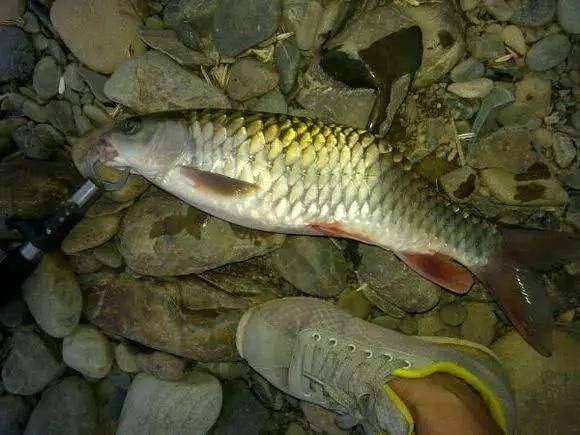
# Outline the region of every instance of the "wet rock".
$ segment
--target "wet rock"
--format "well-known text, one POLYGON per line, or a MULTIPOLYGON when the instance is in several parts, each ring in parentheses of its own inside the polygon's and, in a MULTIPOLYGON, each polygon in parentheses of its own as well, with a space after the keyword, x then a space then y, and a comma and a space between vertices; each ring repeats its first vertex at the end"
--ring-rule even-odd
POLYGON ((123 260, 114 242, 108 242, 104 244, 97 247, 92 251, 98 261, 108 267, 115 268, 120 268, 123 264, 123 260))
POLYGON ((244 434, 253 435, 259 435, 262 431, 268 417, 268 411, 255 397, 244 382, 238 381, 234 381, 225 384, 223 388, 223 404, 221 412, 215 426, 211 429, 214 435, 235 435, 239 433, 240 426, 244 428, 244 434))
POLYGON ((7 22, 14 21, 21 17, 24 13, 26 9, 26 0, 4 0, 0 6, 0 20, 7 22))
POLYGON ((470 166, 464 166, 446 174, 439 178, 439 184, 443 189, 445 193, 455 201, 463 202, 468 200, 478 189, 479 185, 479 180, 475 171, 470 166))
POLYGON ((150 278, 142 278, 138 281, 125 274, 115 274, 107 272, 84 276, 80 286, 86 295, 85 314, 90 321, 108 334, 114 336, 122 336, 152 348, 199 361, 225 360, 238 358, 235 346, 235 331, 241 315, 254 304, 266 301, 274 297, 272 293, 237 295, 230 295, 220 287, 192 276, 187 278, 158 280, 150 278))
POLYGON ((534 435, 540 435, 546 433, 547 423, 553 433, 574 433, 577 429, 576 408, 574 402, 575 398, 580 394, 580 368, 577 362, 577 356, 580 351, 580 343, 566 332, 557 330, 553 333, 554 352, 551 358, 543 357, 534 351, 521 337, 516 331, 512 330, 493 344, 492 349, 499 357, 509 377, 510 383, 515 393, 519 430, 523 433, 534 435))
POLYGON ((196 28, 202 28, 205 34, 206 27, 210 27, 213 20, 213 15, 219 3, 218 0, 169 0, 164 10, 163 19, 167 26, 174 28, 189 23, 193 23, 196 28))
POLYGON ((577 170, 570 170, 563 173, 560 178, 563 183, 567 186, 571 188, 576 190, 580 190, 580 170, 576 169, 577 170))
POLYGON ((580 200, 578 196, 573 196, 566 212, 566 221, 571 224, 575 228, 580 228, 580 200))
POLYGON ((386 316, 380 316, 373 319, 372 318, 372 323, 373 323, 387 329, 397 330, 402 321, 402 319, 400 319, 385 315, 386 316))
POLYGON ((415 316, 417 323, 417 335, 422 336, 434 336, 439 335, 439 332, 445 327, 439 315, 438 310, 434 310, 426 313, 415 316))
POLYGON ((108 215, 115 214, 133 205, 133 202, 120 202, 114 201, 109 198, 102 196, 95 201, 87 211, 85 215, 87 217, 96 217, 108 215))
POLYGON ((50 124, 65 134, 77 134, 72 111, 72 106, 68 101, 62 100, 52 100, 46 105, 47 113, 47 117, 50 124))
POLYGON ((96 396, 99 407, 100 421, 100 433, 113 433, 117 426, 118 421, 121 414, 124 402, 131 383, 131 378, 128 374, 121 371, 114 366, 107 376, 96 384, 96 396))
POLYGON ((11 80, 24 81, 32 74, 35 64, 35 57, 34 50, 25 32, 16 27, 4 26, 0 26, 0 84, 11 80))
POLYGON ((554 206, 567 204, 568 200, 568 195, 557 180, 552 177, 547 169, 541 169, 542 174, 538 175, 527 176, 524 174, 515 175, 499 168, 491 168, 480 171, 480 178, 483 184, 488 190, 492 196, 504 204, 513 205, 549 205, 554 206))
POLYGON ((105 103, 110 102, 109 98, 105 95, 104 90, 104 86, 109 77, 103 75, 84 67, 80 67, 79 73, 85 82, 89 87, 92 93, 100 102, 105 103))
POLYGON ((518 0, 512 1, 511 5, 514 11, 511 20, 514 24, 525 26, 541 26, 550 22, 554 16, 556 8, 556 0, 518 0))
POLYGON ((417 335, 418 333, 418 324, 416 316, 412 316, 408 315, 402 319, 400 324, 399 326, 399 330, 403 333, 407 335, 417 335))
POLYGON ((202 53, 185 46, 182 42, 178 40, 176 34, 173 30, 161 29, 150 29, 144 28, 139 33, 142 40, 149 46, 165 54, 178 63, 185 66, 204 65, 210 65, 214 62, 202 53))
POLYGON ((347 285, 348 265, 341 251, 328 239, 316 237, 298 236, 289 236, 280 249, 274 251, 271 255, 274 266, 284 278, 300 290, 310 295, 322 297, 337 296, 347 285))
POLYGON ((350 431, 341 429, 336 423, 337 414, 334 413, 324 408, 309 402, 302 401, 300 406, 305 416, 309 423, 312 430, 316 433, 331 435, 346 435, 350 433, 350 431))
POLYGON ((484 61, 491 61, 503 56, 505 51, 503 42, 499 34, 488 32, 484 32, 481 34, 475 31, 468 31, 466 39, 468 50, 474 58, 484 61))
POLYGON ((510 90, 501 88, 494 88, 487 97, 483 99, 475 120, 472 126, 472 131, 476 134, 478 134, 490 115, 492 111, 514 101, 515 98, 513 94, 510 90))
POLYGON ((471 302, 465 304, 465 308, 467 315, 461 326, 461 333, 462 337, 468 340, 476 342, 487 346, 491 344, 495 335, 495 331, 497 320, 492 308, 492 304, 471 302))
POLYGON ((58 93, 59 83, 61 73, 57 64, 53 57, 44 56, 36 65, 33 76, 33 87, 38 96, 42 99, 48 100, 53 97, 58 93))
POLYGON ((243 58, 238 61, 232 66, 227 86, 227 94, 233 99, 239 101, 244 101, 264 94, 270 91, 276 87, 278 83, 278 76, 274 68, 269 65, 253 59, 243 58))
POLYGON ((501 32, 501 36, 505 44, 506 45, 521 55, 525 55, 527 51, 527 47, 525 39, 523 34, 519 27, 512 25, 508 25, 503 28, 501 32))
POLYGON ((162 380, 173 381, 178 381, 183 377, 186 364, 185 360, 164 352, 155 351, 150 353, 138 353, 135 358, 139 370, 150 375, 152 375, 162 380))
POLYGON ((104 334, 92 326, 88 325, 78 325, 72 333, 64 338, 62 354, 64 362, 70 367, 91 378, 95 378, 99 379, 105 377, 111 368, 113 361, 113 351, 111 346, 104 334))
POLYGON ((23 324, 26 319, 28 315, 28 311, 25 303, 19 296, 15 296, 8 301, 2 305, 0 305, 0 324, 7 328, 15 328, 23 324))
POLYGON ((120 343, 115 346, 114 355, 115 353, 115 361, 120 370, 129 373, 135 373, 139 371, 139 366, 137 362, 137 353, 132 351, 128 345, 124 343, 120 343))
POLYGON ((65 378, 45 391, 32 413, 25 430, 25 435, 57 435, 65 433, 75 435, 93 435, 97 430, 97 411, 95 399, 90 384, 78 377, 73 376, 65 378))
POLYGON ((54 253, 44 255, 40 264, 23 285, 23 295, 29 309, 39 326, 49 335, 61 338, 71 333, 79 322, 82 306, 82 297, 79 285, 73 272, 62 256, 54 253))
POLYGON ((84 135, 90 131, 94 128, 92 124, 88 118, 82 113, 82 109, 76 105, 72 108, 75 127, 78 135, 84 135))
POLYGON ((526 63, 529 68, 534 71, 546 71, 562 63, 567 57, 571 47, 570 41, 564 34, 553 34, 542 39, 534 44, 529 50, 526 56, 526 63))
POLYGON ((104 91, 109 99, 129 107, 140 113, 148 113, 174 109, 188 109, 212 107, 223 108, 229 107, 229 103, 226 97, 218 90, 191 72, 184 69, 161 53, 150 51, 145 54, 128 59, 118 68, 105 85, 104 91))
POLYGON ((250 376, 250 369, 245 361, 237 361, 235 362, 217 362, 199 363, 198 367, 206 370, 223 380, 246 379, 250 376))
POLYGON ((142 24, 142 19, 146 14, 146 2, 123 0, 57 0, 53 5, 50 12, 51 21, 66 45, 79 60, 93 70, 107 74, 111 73, 131 54, 139 55, 145 51, 145 47, 138 37, 138 31, 142 24))
POLYGON ((92 104, 85 104, 83 107, 83 113, 92 121, 97 125, 101 126, 106 125, 112 121, 112 119, 107 112, 96 106, 92 104))
POLYGON ((222 390, 219 381, 214 377, 201 371, 192 371, 180 382, 160 380, 150 375, 140 374, 134 378, 126 398, 121 415, 117 435, 129 435, 147 433, 206 433, 213 425, 218 417, 222 403, 222 390))
POLYGON ((281 14, 281 0, 221 0, 215 12, 214 17, 213 38, 218 49, 227 56, 235 56, 261 42, 273 35, 277 27, 281 14))
POLYGON ((45 123, 48 118, 46 108, 42 106, 31 100, 25 100, 22 106, 22 114, 25 116, 38 123, 45 123))
POLYGON ((285 99, 283 94, 277 89, 275 89, 268 93, 249 102, 248 107, 251 111, 273 113, 288 113, 288 106, 285 99))
POLYGON ((118 231, 120 224, 120 216, 116 214, 90 218, 85 218, 78 223, 69 233, 62 243, 61 248, 65 254, 73 254, 102 245, 113 237, 118 231))
POLYGON ((524 77, 521 81, 516 84, 516 103, 520 103, 526 112, 533 114, 539 117, 544 117, 548 115, 551 107, 552 88, 550 80, 531 74, 524 77))
POLYGON ((19 435, 23 433, 31 411, 29 406, 25 399, 21 397, 12 395, 5 395, 0 397, 0 433, 4 435, 19 435))
POLYGON ((280 78, 279 85, 282 92, 287 93, 291 91, 295 83, 300 64, 300 51, 297 46, 294 38, 290 38, 279 42, 276 45, 274 53, 274 64, 280 78))
POLYGON ((37 333, 27 329, 20 329, 15 332, 12 338, 10 351, 4 363, 2 370, 2 381, 5 388, 9 393, 23 395, 30 395, 35 394, 41 391, 64 371, 64 366, 59 359, 57 360, 53 352, 37 333))
POLYGON ((371 89, 352 89, 342 83, 335 80, 326 74, 318 64, 312 64, 304 76, 302 76, 299 85, 299 91, 296 98, 298 103, 306 109, 311 116, 325 120, 360 128, 366 128, 367 124, 375 99, 375 91, 371 89))
POLYGON ((570 122, 575 129, 580 130, 580 109, 577 109, 570 117, 570 122))
POLYGON ((42 52, 47 49, 48 45, 48 40, 42 33, 38 33, 38 34, 33 35, 32 40, 33 45, 37 52, 42 52))
POLYGON ((97 272, 103 268, 103 264, 98 260, 92 251, 84 251, 79 253, 67 256, 69 263, 74 271, 78 274, 84 274, 97 272))
POLYGON ((453 82, 462 82, 477 79, 483 76, 485 71, 485 67, 482 62, 481 62, 476 59, 471 57, 461 62, 451 70, 450 77, 453 82))
POLYGON ((508 21, 512 16, 514 12, 512 5, 505 0, 483 0, 483 5, 488 13, 495 18, 501 21, 508 21))
POLYGON ((75 91, 79 92, 83 92, 87 89, 80 73, 80 68, 77 64, 71 63, 66 66, 64 70, 63 78, 65 83, 65 86, 75 91))
POLYGON ((458 326, 462 324, 466 318, 467 314, 467 310, 463 304, 458 302, 452 302, 454 303, 446 304, 441 306, 439 311, 439 315, 443 323, 450 326, 458 326))
POLYGON ((441 290, 438 286, 424 279, 410 269, 393 254, 381 248, 361 244, 358 249, 362 257, 358 271, 360 278, 374 288, 386 301, 394 304, 407 312, 424 312, 434 307, 439 301, 441 290))
POLYGON ((153 192, 140 199, 126 214, 120 233, 119 249, 129 267, 142 274, 156 276, 185 275, 215 268, 225 264, 244 260, 267 253, 279 247, 285 239, 284 235, 256 231, 233 226, 226 222, 205 214, 173 197, 161 192, 153 192))
POLYGON ((482 98, 486 96, 490 93, 493 88, 493 83, 490 79, 484 78, 480 78, 478 79, 474 79, 469 81, 453 83, 449 85, 447 90, 452 93, 460 97, 469 99, 482 98))
POLYGON ((202 43, 201 39, 192 22, 185 22, 178 25, 175 29, 176 35, 179 41, 187 47, 193 50, 197 50, 201 47, 202 43))
POLYGON ((369 299, 365 295, 355 289, 347 289, 340 294, 338 300, 338 306, 345 311, 354 317, 362 319, 367 319, 371 312, 373 307, 369 299))
POLYGON ((67 62, 67 57, 63 49, 58 41, 53 39, 49 39, 47 45, 47 52, 55 59, 57 63, 64 66, 67 62))
POLYGON ((566 32, 576 34, 580 33, 580 13, 577 2, 573 0, 558 0, 557 9, 557 13, 558 21, 560 25, 566 32))
POLYGON ((33 127, 26 125, 19 127, 12 132, 12 139, 22 153, 28 158, 45 160, 51 158, 60 145, 64 144, 64 139, 62 135, 48 124, 39 124, 33 127))
POLYGON ((554 138, 552 146, 556 163, 562 168, 566 168, 574 161, 577 152, 574 143, 570 137, 562 133, 554 133, 554 138))

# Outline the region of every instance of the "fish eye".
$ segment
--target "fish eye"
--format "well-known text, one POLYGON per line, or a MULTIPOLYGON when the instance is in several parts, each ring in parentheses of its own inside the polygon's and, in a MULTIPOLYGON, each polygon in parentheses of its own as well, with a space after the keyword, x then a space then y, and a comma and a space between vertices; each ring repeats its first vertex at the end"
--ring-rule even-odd
POLYGON ((124 133, 128 135, 133 135, 137 133, 140 129, 141 127, 141 123, 139 120, 135 119, 124 119, 120 124, 120 130, 124 133))

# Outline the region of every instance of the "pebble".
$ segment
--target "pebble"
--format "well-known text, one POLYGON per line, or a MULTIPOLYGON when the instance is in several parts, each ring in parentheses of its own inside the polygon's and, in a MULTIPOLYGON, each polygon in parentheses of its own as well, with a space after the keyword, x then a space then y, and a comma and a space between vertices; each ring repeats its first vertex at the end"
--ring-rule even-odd
POLYGON ((77 254, 72 254, 67 257, 70 264, 74 271, 79 274, 87 274, 96 272, 102 269, 103 265, 96 258, 92 251, 84 251, 77 254))
POLYGON ((182 43, 187 47, 193 50, 197 50, 201 47, 202 43, 201 39, 193 24, 190 22, 185 22, 176 26, 175 29, 176 35, 178 39, 182 43))
POLYGON ((461 334, 465 339, 479 343, 488 346, 492 343, 495 333, 497 320, 492 308, 492 304, 470 302, 465 304, 465 308, 467 315, 461 326, 461 334))
POLYGON ((23 27, 22 28, 28 33, 38 33, 40 30, 40 26, 38 20, 35 15, 29 12, 26 12, 23 17, 24 23, 23 27))
POLYGON ((78 92, 83 92, 87 89, 80 73, 80 68, 77 64, 71 63, 65 66, 63 77, 66 87, 78 92))
POLYGON ((112 120, 111 116, 106 112, 97 106, 92 104, 85 104, 83 107, 83 113, 92 121, 99 126, 103 126, 109 124, 112 120))
POLYGON ((439 311, 439 315, 443 323, 450 326, 457 326, 461 325, 464 321, 467 315, 467 311, 462 303, 456 302, 448 304, 442 305, 439 311))
POLYGON ((5 435, 20 435, 23 433, 31 411, 28 402, 22 397, 11 395, 4 395, 0 397, 0 434, 5 435))
POLYGON ((445 326, 442 322, 437 309, 423 314, 416 315, 415 317, 417 321, 417 334, 420 336, 436 336, 445 326))
POLYGON ((300 403, 300 407, 312 430, 316 433, 328 435, 347 435, 351 433, 350 431, 341 429, 336 423, 337 414, 313 403, 302 401, 300 403))
POLYGON ((418 324, 416 316, 407 315, 407 316, 402 319, 400 324, 399 326, 399 330, 403 333, 407 335, 417 335, 418 333, 418 324))
POLYGON ((443 98, 443 104, 448 107, 452 116, 454 120, 468 120, 472 119, 479 109, 480 105, 479 100, 469 100, 460 98, 453 94, 446 92, 443 98))
POLYGON ((73 116, 77 133, 80 136, 84 135, 93 129, 93 126, 90 121, 83 113, 81 108, 76 104, 73 108, 73 116))
POLYGON ((130 0, 56 0, 53 5, 50 12, 51 21, 61 38, 73 54, 84 64, 93 70, 107 74, 111 73, 126 59, 130 52, 138 56, 145 51, 145 46, 138 37, 138 31, 142 24, 142 17, 146 16, 145 2, 137 3, 130 0))
POLYGON ((480 2, 480 0, 461 0, 460 3, 461 9, 464 11, 470 11, 474 9, 479 6, 480 2))
POLYGON ((93 249, 93 252, 98 261, 108 267, 115 268, 120 268, 123 264, 123 260, 117 248, 116 243, 112 242, 108 242, 93 249))
POLYGON ((493 110, 501 107, 515 100, 513 93, 510 90, 502 88, 494 88, 488 96, 483 99, 475 120, 473 123, 472 128, 473 133, 478 134, 481 129, 487 120, 492 111, 493 110))
POLYGON ((352 316, 361 319, 367 319, 372 310, 373 306, 367 297, 354 289, 347 289, 340 294, 338 300, 338 306, 352 316))
POLYGON ((39 33, 32 36, 32 41, 34 48, 38 51, 36 52, 41 52, 47 49, 48 47, 48 38, 41 33, 39 33))
POLYGON ((173 381, 178 381, 183 377, 186 364, 185 360, 164 352, 156 351, 149 353, 144 352, 136 354, 135 359, 140 371, 154 376, 162 380, 173 381))
POLYGON ((279 85, 283 93, 288 93, 293 89, 300 64, 301 55, 294 38, 289 38, 277 43, 274 52, 274 64, 280 78, 279 85))
POLYGON ((57 63, 63 66, 66 65, 68 59, 63 49, 58 41, 53 39, 48 40, 47 49, 48 53, 57 61, 57 63))
POLYGON ((567 57, 571 47, 570 41, 564 34, 553 34, 542 39, 534 44, 529 50, 526 57, 526 63, 529 68, 534 71, 546 71, 557 66, 563 62, 567 57))
POLYGON ((511 48, 517 53, 521 55, 525 55, 527 51, 526 41, 524 37, 523 33, 520 28, 514 25, 508 25, 503 28, 501 32, 501 36, 505 45, 511 48))
POLYGON ((264 94, 270 91, 276 87, 278 83, 278 75, 272 66, 253 59, 243 58, 232 65, 226 91, 231 98, 238 101, 245 101, 264 94))
POLYGON ((19 28, 8 26, 0 26, 0 84, 14 80, 19 81, 23 81, 29 78, 33 71, 35 66, 35 55, 34 50, 26 33, 19 28))
POLYGON ((0 4, 0 20, 7 22, 15 20, 21 17, 24 13, 26 9, 26 0, 3 0, 0 4))
POLYGON ((61 249, 66 254, 74 254, 92 248, 99 246, 110 240, 118 231, 120 224, 120 214, 109 215, 91 218, 84 218, 72 229, 62 242, 61 249))
POLYGON ((513 7, 504 0, 483 0, 483 4, 487 12, 492 16, 498 20, 503 21, 508 21, 512 16, 514 12, 513 7))
POLYGON ((13 336, 10 350, 2 368, 2 380, 4 387, 9 393, 21 395, 32 395, 40 392, 63 372, 65 368, 61 361, 56 359, 52 351, 39 335, 29 329, 18 329, 13 336))
POLYGON ((448 91, 460 97, 470 99, 483 98, 489 94, 493 88, 493 81, 489 79, 485 78, 481 78, 473 80, 453 83, 448 86, 448 91))
MULTIPOLYGON (((199 434, 207 433, 217 420, 222 404, 222 389, 218 380, 213 376, 202 371, 194 370, 187 375, 182 381, 165 381, 146 374, 139 374, 134 378, 124 403, 116 435, 157 434, 184 433, 199 434)), ((238 433, 242 426, 238 426, 238 433)))
POLYGON ((62 100, 56 100, 52 99, 46 106, 47 112, 47 117, 50 124, 66 135, 76 133, 76 128, 72 111, 72 106, 68 101, 62 100))
POLYGON ((562 133, 555 133, 553 142, 552 146, 556 163, 562 168, 567 168, 574 160, 576 156, 577 151, 573 141, 570 137, 562 133))
POLYGON ((557 9, 557 13, 558 21, 560 25, 567 33, 576 34, 580 33, 580 10, 579 5, 577 0, 558 0, 557 9))
POLYGON ((546 116, 550 113, 552 102, 552 86, 551 81, 536 74, 527 74, 521 81, 516 84, 516 93, 515 91, 516 101, 522 106, 526 112, 530 113, 542 118, 546 116))
POLYGON ((373 323, 387 329, 397 330, 399 327, 402 321, 402 319, 395 318, 390 316, 384 315, 385 316, 380 316, 373 319, 372 318, 372 323, 373 323))
POLYGON ((223 391, 223 403, 221 412, 218 420, 212 430, 213 435, 237 435, 242 426, 244 434, 251 435, 261 435, 269 415, 268 411, 256 397, 252 393, 245 382, 241 381, 232 381, 224 384, 223 391))
POLYGON ((476 59, 471 57, 461 62, 452 69, 450 73, 450 77, 453 82, 462 82, 477 79, 483 76, 485 71, 485 67, 482 62, 476 59))
POLYGON ((70 376, 61 380, 47 389, 34 409, 24 432, 25 435, 60 435, 65 433, 79 435, 92 435, 97 432, 98 428, 97 406, 91 386, 81 378, 74 376, 70 376))
POLYGON ((101 331, 90 325, 78 325, 76 329, 69 335, 64 338, 62 352, 63 360, 68 366, 86 376, 92 378, 100 379, 106 376, 112 366, 113 360, 113 350, 107 338, 101 331))
POLYGON ((468 201, 471 196, 479 189, 479 180, 476 172, 470 166, 463 166, 448 173, 442 176, 438 179, 438 183, 446 194, 456 201, 463 202, 468 201))
POLYGON ((22 114, 25 116, 38 123, 43 123, 47 121, 48 117, 46 108, 43 106, 41 106, 32 100, 26 99, 22 106, 22 114))
POLYGON ((248 106, 249 110, 257 112, 276 113, 281 113, 283 114, 288 112, 288 107, 284 95, 277 89, 275 89, 253 100, 248 102, 248 106))
POLYGON ((303 292, 314 296, 323 297, 336 296, 346 288, 348 275, 348 264, 342 252, 328 239, 318 237, 298 236, 288 236, 282 247, 271 254, 272 261, 275 268, 287 281, 303 292))
POLYGON ((580 131, 580 109, 577 109, 570 117, 570 123, 576 130, 580 131))
POLYGON ((79 72, 81 76, 90 89, 93 94, 99 102, 106 103, 110 102, 109 98, 105 95, 104 91, 104 87, 109 77, 91 70, 87 68, 80 66, 79 72))
POLYGON ((235 361, 231 362, 217 362, 199 363, 197 367, 205 369, 221 379, 225 380, 244 379, 249 378, 250 373, 250 369, 245 361, 235 361))
POLYGON ((191 49, 186 46, 177 38, 176 34, 173 30, 165 29, 149 29, 145 28, 140 31, 140 37, 147 45, 165 54, 178 63, 185 66, 206 65, 211 65, 213 61, 202 53, 191 49))
POLYGON ((136 353, 134 353, 126 343, 120 343, 115 346, 114 355, 115 353, 115 361, 120 369, 125 372, 130 373, 136 373, 140 370, 137 362, 136 353))
POLYGON ((23 286, 23 296, 35 320, 44 331, 51 336, 61 338, 71 333, 78 324, 80 318, 82 306, 82 295, 75 274, 62 256, 57 253, 50 253, 44 255, 40 264, 33 273, 25 282, 23 286))
POLYGON ((281 0, 222 0, 219 4, 214 15, 213 39, 220 52, 227 56, 235 56, 272 36, 276 30, 281 14, 281 0))
POLYGON ((196 27, 203 27, 204 33, 209 32, 208 26, 211 27, 215 11, 219 4, 219 0, 170 0, 165 7, 163 13, 163 18, 167 27, 173 28, 188 23, 194 23, 196 27))
POLYGON ((556 0, 517 0, 511 2, 514 12, 510 21, 517 25, 526 26, 542 26, 549 23, 553 19, 556 9, 556 0))
POLYGON ((12 132, 12 138, 14 142, 27 158, 46 160, 52 157, 57 149, 64 141, 62 135, 48 124, 39 124, 33 127, 26 125, 20 126, 12 132))
POLYGON ((492 61, 504 55, 505 51, 503 40, 498 33, 484 32, 481 34, 472 31, 467 33, 466 43, 467 41, 468 50, 474 58, 483 61, 492 61))

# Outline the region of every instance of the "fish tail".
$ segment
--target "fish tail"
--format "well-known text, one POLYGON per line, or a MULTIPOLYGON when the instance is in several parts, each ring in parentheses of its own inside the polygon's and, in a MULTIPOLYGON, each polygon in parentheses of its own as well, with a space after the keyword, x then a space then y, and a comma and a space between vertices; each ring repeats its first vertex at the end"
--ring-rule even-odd
POLYGON ((580 258, 580 238, 578 234, 559 232, 503 228, 501 244, 486 266, 473 271, 494 296, 496 300, 525 340, 541 354, 549 357, 552 352, 553 309, 546 290, 542 273, 563 264, 580 258))

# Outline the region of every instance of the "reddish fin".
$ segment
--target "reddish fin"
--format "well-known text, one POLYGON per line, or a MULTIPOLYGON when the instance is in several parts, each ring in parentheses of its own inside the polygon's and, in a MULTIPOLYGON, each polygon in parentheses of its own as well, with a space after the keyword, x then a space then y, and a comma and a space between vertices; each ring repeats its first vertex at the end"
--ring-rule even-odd
POLYGON ((368 242, 368 238, 363 234, 355 232, 350 231, 342 227, 340 223, 330 222, 328 223, 313 223, 306 225, 310 228, 322 235, 330 237, 343 238, 351 239, 363 242, 368 242))
POLYGON ((181 166, 180 169, 182 174, 192 182, 193 187, 197 190, 202 190, 208 193, 215 194, 221 196, 242 196, 253 192, 259 188, 254 184, 232 178, 219 174, 201 170, 193 167, 181 166))
POLYGON ((467 292, 473 283, 473 276, 467 269, 449 257, 442 254, 421 254, 405 251, 396 254, 410 267, 420 275, 453 292, 462 294, 467 292))

